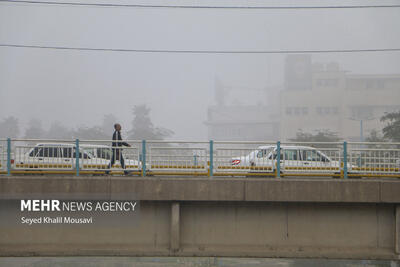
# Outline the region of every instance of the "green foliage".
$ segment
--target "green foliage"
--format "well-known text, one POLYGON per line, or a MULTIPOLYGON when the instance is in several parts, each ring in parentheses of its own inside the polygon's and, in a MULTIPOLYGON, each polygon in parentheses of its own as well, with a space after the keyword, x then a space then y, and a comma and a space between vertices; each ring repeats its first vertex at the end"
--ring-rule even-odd
POLYGON ((74 138, 85 140, 111 140, 112 131, 111 134, 104 133, 102 127, 98 126, 89 127, 81 126, 75 130, 73 134, 74 138))
POLYGON ((72 130, 70 130, 60 122, 58 121, 54 121, 50 126, 50 127, 46 134, 46 138, 51 139, 64 139, 69 140, 67 139, 72 139, 74 134, 72 130))
POLYGON ((321 143, 315 144, 316 141, 317 142, 338 142, 342 139, 337 136, 337 133, 326 130, 325 129, 321 130, 317 130, 316 129, 315 134, 304 132, 300 129, 296 134, 296 138, 290 139, 289 140, 289 141, 296 142, 299 144, 303 143, 314 142, 314 144, 310 145, 311 144, 306 144, 307 146, 309 145, 313 147, 320 148, 334 148, 339 146, 341 145, 335 144, 328 144, 321 143))
POLYGON ((384 142, 385 140, 385 138, 375 129, 373 129, 370 133, 370 134, 366 139, 367 142, 384 142))
POLYGON ((337 133, 332 132, 329 130, 317 130, 315 134, 303 132, 304 131, 300 130, 296 133, 296 137, 292 139, 290 139, 290 141, 299 142, 337 142, 341 140, 342 139, 337 136, 337 133))
POLYGON ((78 127, 73 133, 74 138, 76 138, 86 140, 111 140, 112 134, 114 130, 114 124, 118 122, 116 117, 112 114, 107 114, 103 116, 103 120, 101 125, 100 126, 96 125, 91 127, 83 126, 78 127))
POLYGON ((42 122, 40 120, 36 119, 31 119, 29 122, 28 128, 26 129, 25 134, 25 138, 30 139, 38 139, 45 138, 46 133, 42 126, 42 122))
POLYGON ((158 127, 154 127, 150 117, 150 109, 145 105, 136 105, 133 109, 133 113, 134 117, 132 123, 132 128, 129 132, 129 139, 136 140, 144 140, 142 139, 151 140, 162 140, 165 138, 173 135, 173 131, 163 128, 158 127))
POLYGON ((386 139, 396 142, 400 142, 400 110, 396 112, 386 113, 385 115, 380 118, 381 122, 385 122, 386 124, 382 131, 383 133, 383 137, 386 139))

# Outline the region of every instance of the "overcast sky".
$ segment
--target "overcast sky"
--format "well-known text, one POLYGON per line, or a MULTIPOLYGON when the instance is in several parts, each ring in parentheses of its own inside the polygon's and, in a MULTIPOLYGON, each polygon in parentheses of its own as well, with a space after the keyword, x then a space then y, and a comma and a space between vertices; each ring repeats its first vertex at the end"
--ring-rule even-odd
MULTIPOLYGON (((169 128, 175 132, 173 139, 207 139, 206 119, 208 106, 214 104, 214 81, 217 76, 224 85, 257 88, 282 85, 283 81, 283 64, 285 55, 191 54, 162 54, 48 50, 0 47, 0 119, 11 115, 16 116, 24 127, 30 118, 41 118, 45 127, 56 119, 70 127, 99 124, 104 114, 111 113, 118 117, 126 131, 130 128, 132 106, 146 103, 152 110, 151 115, 155 125, 169 128)), ((181 9, 104 7, 80 7, 0 3, 0 43, 13 44, 104 48, 192 50, 313 50, 344 49, 400 48, 400 8, 382 9, 255 10, 181 9)), ((313 62, 338 61, 342 68, 353 73, 400 73, 400 52, 387 53, 313 54, 313 62)), ((222 1, 167 1, 171 3, 227 5, 326 5, 355 4, 400 4, 400 1, 222 1)), ((129 1, 129 3, 168 3, 159 1, 129 1)))

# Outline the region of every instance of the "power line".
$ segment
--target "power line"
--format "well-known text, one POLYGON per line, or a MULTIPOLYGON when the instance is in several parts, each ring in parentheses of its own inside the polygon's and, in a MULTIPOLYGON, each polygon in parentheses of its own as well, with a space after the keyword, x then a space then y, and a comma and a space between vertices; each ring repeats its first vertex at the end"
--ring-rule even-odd
POLYGON ((158 49, 135 49, 113 48, 102 48, 80 47, 54 46, 28 45, 14 44, 10 44, 0 43, 0 47, 24 48, 39 49, 63 50, 84 51, 112 52, 122 52, 145 53, 171 53, 194 54, 286 54, 309 53, 354 53, 377 52, 399 52, 400 48, 382 48, 360 49, 343 49, 321 50, 254 50, 187 50, 158 49))
POLYGON ((107 7, 119 7, 142 8, 164 8, 187 9, 349 9, 372 8, 399 8, 400 5, 359 5, 329 6, 216 6, 204 5, 200 6, 196 5, 160 5, 138 4, 121 4, 99 3, 92 3, 70 2, 40 1, 18 0, 0 0, 0 2, 14 3, 33 4, 52 5, 75 6, 84 6, 107 7))

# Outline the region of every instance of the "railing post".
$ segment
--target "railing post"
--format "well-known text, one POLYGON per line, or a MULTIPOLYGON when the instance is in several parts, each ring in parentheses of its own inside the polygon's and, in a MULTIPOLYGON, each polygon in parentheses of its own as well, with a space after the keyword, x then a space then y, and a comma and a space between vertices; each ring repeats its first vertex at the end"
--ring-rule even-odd
POLYGON ((194 157, 194 166, 197 166, 198 165, 198 161, 197 158, 198 157, 196 153, 193 157, 194 157))
POLYGON ((7 176, 10 176, 11 174, 11 139, 9 138, 7 138, 7 176))
POLYGON ((276 174, 277 178, 280 178, 280 170, 281 172, 280 159, 281 150, 280 143, 282 142, 278 141, 277 144, 277 152, 276 150, 277 154, 276 158, 277 164, 277 172, 276 174))
POLYGON ((143 177, 146 176, 146 140, 142 140, 142 175, 143 177))
POLYGON ((75 149, 75 156, 76 162, 75 166, 76 170, 76 176, 79 176, 80 167, 79 160, 80 159, 79 154, 80 154, 79 147, 79 139, 76 139, 75 144, 76 148, 75 149))
POLYGON ((213 147, 214 143, 213 140, 210 140, 209 144, 210 146, 210 150, 209 165, 209 176, 212 177, 213 175, 213 151, 214 151, 213 147))
POLYGON ((343 143, 343 176, 346 180, 348 177, 347 160, 347 143, 345 140, 343 143))

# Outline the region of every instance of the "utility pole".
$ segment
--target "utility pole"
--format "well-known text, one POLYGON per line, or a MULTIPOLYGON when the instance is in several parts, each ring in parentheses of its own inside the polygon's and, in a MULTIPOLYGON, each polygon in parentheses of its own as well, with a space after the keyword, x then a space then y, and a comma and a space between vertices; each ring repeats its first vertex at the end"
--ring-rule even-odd
POLYGON ((364 121, 368 121, 373 120, 376 118, 374 117, 366 118, 362 119, 358 119, 351 117, 347 119, 357 121, 361 122, 360 123, 360 142, 364 142, 364 136, 363 131, 364 133, 363 127, 364 121))

